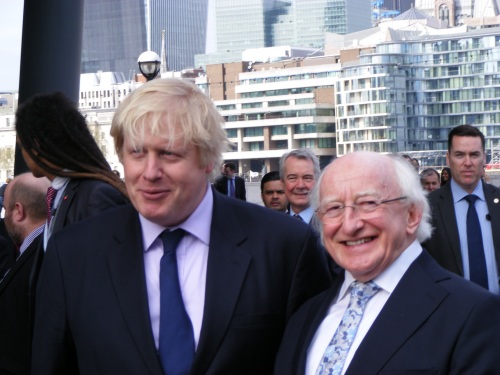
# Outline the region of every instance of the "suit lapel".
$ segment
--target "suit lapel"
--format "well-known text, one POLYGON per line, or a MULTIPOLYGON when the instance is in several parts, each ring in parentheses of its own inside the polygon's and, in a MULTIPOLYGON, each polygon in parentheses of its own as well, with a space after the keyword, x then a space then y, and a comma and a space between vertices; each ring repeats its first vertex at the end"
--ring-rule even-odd
POLYGON ((57 208, 52 227, 52 233, 55 233, 59 230, 65 226, 65 219, 72 202, 75 197, 77 191, 77 187, 79 183, 79 179, 70 179, 70 180, 64 190, 57 208))
POLYGON ((230 323, 249 266, 251 262, 251 256, 239 249, 239 245, 248 238, 238 219, 231 207, 230 199, 218 194, 214 194, 214 213, 212 219, 208 261, 204 312, 199 344, 191 372, 199 374, 206 373, 211 362, 216 353, 230 323))
POLYGON ((483 183, 483 188, 488 209, 492 230, 493 239, 493 243, 497 265, 500 263, 500 230, 498 230, 500 227, 500 190, 490 185, 483 183))
POLYGON ((456 220, 453 196, 451 189, 451 184, 447 184, 441 189, 442 191, 440 196, 441 200, 438 204, 438 212, 433 213, 439 215, 439 220, 443 222, 444 232, 448 239, 457 268, 463 276, 463 263, 462 259, 458 229, 456 220))
POLYGON ((409 268, 392 294, 360 345, 345 375, 353 375, 366 372, 369 368, 371 373, 378 373, 398 350, 438 307, 448 294, 446 290, 437 287, 436 281, 450 277, 437 267, 428 254, 424 251, 409 268))
POLYGON ((3 279, 0 280, 0 295, 9 283, 14 278, 16 274, 23 266, 35 253, 39 245, 39 240, 41 235, 39 235, 28 247, 19 257, 8 271, 3 279))
POLYGON ((151 327, 145 278, 142 237, 140 225, 137 212, 130 205, 128 212, 123 215, 124 219, 123 223, 116 223, 116 230, 114 238, 114 246, 110 248, 107 257, 109 270, 117 299, 130 333, 144 362, 145 366, 151 374, 162 374, 161 366, 158 358, 151 327), (124 232, 123 228, 134 228, 124 232))
POLYGON ((305 327, 308 327, 303 336, 299 339, 305 346, 301 348, 299 361, 296 367, 297 369, 297 374, 303 374, 306 368, 308 349, 319 327, 325 318, 341 287, 344 281, 344 271, 335 278, 335 279, 333 284, 326 293, 325 298, 322 299, 321 305, 311 305, 307 313, 307 317, 304 319, 305 327))

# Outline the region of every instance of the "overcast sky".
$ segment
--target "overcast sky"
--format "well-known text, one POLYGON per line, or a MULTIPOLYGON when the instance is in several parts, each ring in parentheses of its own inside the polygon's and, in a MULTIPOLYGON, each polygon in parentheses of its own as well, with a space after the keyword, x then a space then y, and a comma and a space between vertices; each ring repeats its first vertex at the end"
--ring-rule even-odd
POLYGON ((18 90, 19 81, 21 44, 22 24, 22 15, 24 0, 0 0, 0 7, 2 14, 0 25, 0 91, 18 90))

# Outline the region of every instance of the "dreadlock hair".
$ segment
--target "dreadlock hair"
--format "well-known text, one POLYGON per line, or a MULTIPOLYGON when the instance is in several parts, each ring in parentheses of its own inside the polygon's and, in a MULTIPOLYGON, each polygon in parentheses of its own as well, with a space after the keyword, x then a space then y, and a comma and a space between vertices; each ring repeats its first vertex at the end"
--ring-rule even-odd
POLYGON ((90 132, 85 119, 78 109, 76 105, 60 92, 36 95, 20 105, 16 112, 16 134, 20 145, 34 161, 38 165, 49 174, 57 176, 82 179, 87 178, 100 180, 109 184, 119 190, 122 194, 127 195, 124 184, 118 176, 112 172, 109 165, 90 132))

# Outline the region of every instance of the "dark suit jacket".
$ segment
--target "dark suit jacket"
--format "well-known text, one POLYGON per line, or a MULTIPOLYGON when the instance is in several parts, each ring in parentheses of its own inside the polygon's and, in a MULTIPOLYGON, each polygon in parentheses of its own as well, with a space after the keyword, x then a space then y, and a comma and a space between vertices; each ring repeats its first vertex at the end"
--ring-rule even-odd
MULTIPOLYGON (((245 183, 244 179, 238 176, 234 176, 235 180, 235 197, 242 200, 246 201, 246 194, 245 183)), ((214 181, 214 186, 216 190, 223 194, 227 196, 228 194, 228 180, 227 176, 222 176, 214 181)))
POLYGON ((65 227, 81 220, 95 215, 113 207, 127 203, 128 199, 112 186, 102 181, 93 179, 71 179, 66 187, 61 201, 55 213, 54 222, 51 233, 55 233, 65 227))
MULTIPOLYGON (((464 275, 463 266, 463 262, 460 247, 460 242, 451 187, 449 183, 428 195, 432 211, 432 223, 434 230, 431 238, 424 243, 423 245, 438 262, 439 264, 450 271, 462 276, 464 275)), ((497 266, 500 259, 500 190, 494 186, 483 182, 483 189, 491 220, 494 247, 497 261, 497 266)))
MULTIPOLYGON (((357 350, 345 375, 404 374, 452 374, 461 375, 500 374, 500 362, 497 357, 500 352, 500 298, 477 286, 443 269, 424 251, 411 265, 386 303, 357 350)), ((302 306, 289 322, 276 361, 275 374, 299 375, 304 373, 308 348, 317 329, 323 320, 343 281, 339 278, 331 289, 317 296, 302 306)))
POLYGON ((6 229, 4 220, 2 217, 0 220, 0 280, 7 270, 14 264, 16 256, 16 251, 15 246, 9 236, 6 229))
POLYGON ((34 265, 38 258, 36 253, 41 250, 40 244, 44 235, 39 235, 20 256, 0 283, 0 374, 30 374, 30 368, 32 325, 34 313, 34 284, 31 279, 33 276, 32 272, 34 265))
MULTIPOLYGON (((33 374, 76 374, 78 365, 80 374, 131 375, 163 375, 153 338, 149 313, 143 256, 142 234, 137 212, 131 205, 117 208, 65 229, 51 238, 40 277, 33 350, 33 374)), ((207 271, 205 307, 199 343, 190 375, 240 374, 263 375, 272 373, 274 359, 287 319, 307 299, 328 287, 330 280, 323 255, 316 245, 316 238, 307 226, 281 213, 214 193, 214 203, 207 271)))

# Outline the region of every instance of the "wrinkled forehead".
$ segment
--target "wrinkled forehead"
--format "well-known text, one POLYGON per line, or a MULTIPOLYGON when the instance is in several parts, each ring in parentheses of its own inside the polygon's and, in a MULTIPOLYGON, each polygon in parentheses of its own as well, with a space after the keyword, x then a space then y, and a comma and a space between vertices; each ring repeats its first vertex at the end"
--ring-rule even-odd
POLYGON ((350 199, 354 200, 358 197, 367 195, 385 198, 397 192, 398 186, 391 163, 384 159, 380 159, 378 163, 371 160, 353 158, 353 157, 342 160, 344 157, 337 160, 325 170, 321 183, 320 190, 320 201, 328 197, 332 199, 350 199))

